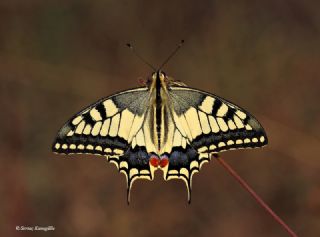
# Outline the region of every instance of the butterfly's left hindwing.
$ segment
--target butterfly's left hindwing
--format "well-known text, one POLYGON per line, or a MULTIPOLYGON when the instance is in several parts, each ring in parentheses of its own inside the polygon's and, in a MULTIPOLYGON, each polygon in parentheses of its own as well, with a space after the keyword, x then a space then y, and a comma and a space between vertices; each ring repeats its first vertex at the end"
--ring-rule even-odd
POLYGON ((147 150, 153 150, 152 143, 150 147, 146 147, 146 140, 150 140, 144 132, 144 122, 148 105, 148 88, 140 88, 122 92, 101 100, 86 108, 71 118, 59 131, 52 148, 54 152, 66 154, 81 153, 87 153, 103 155, 107 157, 108 161, 114 163, 120 171, 125 174, 128 182, 128 200, 131 186, 134 180, 138 178, 153 179, 153 172, 150 168, 149 163, 149 159, 147 150))
POLYGON ((183 179, 187 185, 189 198, 190 202, 192 175, 200 170, 201 166, 206 162, 210 161, 212 155, 222 151, 235 149, 261 147, 267 144, 267 137, 264 130, 258 121, 250 114, 238 106, 219 97, 202 91, 185 87, 171 87, 169 90, 169 104, 171 108, 171 115, 174 126, 173 134, 179 134, 176 136, 184 142, 176 142, 176 146, 173 144, 167 171, 164 175, 165 179, 183 179))

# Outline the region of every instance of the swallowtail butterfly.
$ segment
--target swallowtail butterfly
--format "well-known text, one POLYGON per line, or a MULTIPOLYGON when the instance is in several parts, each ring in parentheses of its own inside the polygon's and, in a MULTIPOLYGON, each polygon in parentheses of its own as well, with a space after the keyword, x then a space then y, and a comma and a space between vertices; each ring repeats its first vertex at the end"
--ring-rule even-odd
POLYGON ((164 180, 181 179, 186 183, 189 203, 191 198, 192 176, 201 169, 202 165, 210 160, 212 155, 223 151, 235 149, 261 147, 267 144, 267 136, 259 122, 248 112, 236 105, 218 96, 199 90, 190 88, 181 83, 170 79, 163 71, 157 70, 143 87, 124 91, 102 99, 84 109, 75 115, 60 129, 52 147, 54 152, 63 154, 88 153, 105 156, 108 161, 115 164, 119 171, 125 175, 127 180, 127 198, 129 203, 131 186, 135 180, 140 179, 153 180, 155 171, 159 169, 163 171, 164 180))

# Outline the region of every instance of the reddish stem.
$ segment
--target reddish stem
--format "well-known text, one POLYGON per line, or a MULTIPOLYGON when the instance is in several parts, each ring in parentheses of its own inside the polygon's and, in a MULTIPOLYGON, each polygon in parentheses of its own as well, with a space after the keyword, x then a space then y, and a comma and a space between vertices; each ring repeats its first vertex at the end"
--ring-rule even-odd
POLYGON ((236 173, 236 171, 231 168, 230 165, 220 158, 217 158, 216 156, 216 160, 226 169, 228 173, 232 175, 240 184, 256 201, 259 204, 272 216, 275 221, 276 221, 288 232, 290 236, 295 237, 299 237, 295 233, 279 216, 266 204, 250 186, 236 173))

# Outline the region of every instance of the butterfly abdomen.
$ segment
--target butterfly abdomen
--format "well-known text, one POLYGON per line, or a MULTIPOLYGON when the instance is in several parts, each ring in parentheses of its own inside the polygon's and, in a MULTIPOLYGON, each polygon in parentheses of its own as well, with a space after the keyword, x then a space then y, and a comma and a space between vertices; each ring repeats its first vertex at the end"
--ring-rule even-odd
POLYGON ((156 93, 156 102, 155 100, 156 106, 156 112, 155 110, 156 117, 155 115, 156 121, 156 131, 158 143, 158 150, 160 150, 161 138, 161 123, 162 111, 162 107, 161 90, 160 92, 161 88, 160 78, 157 75, 156 82, 156 89, 155 87, 156 93))

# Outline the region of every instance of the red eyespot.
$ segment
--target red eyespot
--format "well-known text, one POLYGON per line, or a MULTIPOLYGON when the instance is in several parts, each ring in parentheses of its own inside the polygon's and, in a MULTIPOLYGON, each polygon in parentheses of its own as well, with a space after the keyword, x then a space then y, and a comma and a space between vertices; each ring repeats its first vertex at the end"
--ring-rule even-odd
POLYGON ((161 164, 159 164, 161 168, 163 168, 167 166, 169 162, 168 156, 164 155, 162 157, 161 155, 160 163, 161 164))
POLYGON ((150 164, 155 167, 158 167, 160 163, 160 161, 159 157, 155 155, 151 155, 151 156, 149 160, 150 164))

